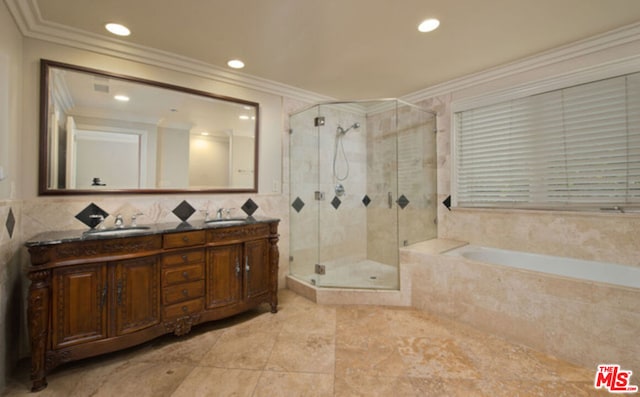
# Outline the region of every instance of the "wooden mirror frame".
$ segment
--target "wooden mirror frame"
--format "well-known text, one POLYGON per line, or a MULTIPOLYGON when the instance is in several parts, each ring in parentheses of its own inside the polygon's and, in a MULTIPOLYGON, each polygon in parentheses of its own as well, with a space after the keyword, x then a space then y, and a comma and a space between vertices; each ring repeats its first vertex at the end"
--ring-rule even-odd
POLYGON ((54 61, 41 59, 40 80, 39 163, 38 195, 67 195, 142 194, 193 193, 254 193, 258 192, 259 148, 259 103, 231 97, 218 95, 207 92, 166 83, 140 78, 54 61), (49 104, 50 68, 60 68, 78 72, 94 74, 106 78, 122 80, 128 82, 176 91, 182 93, 234 103, 255 108, 254 164, 253 188, 195 188, 191 189, 171 188, 116 189, 55 189, 48 186, 49 164, 50 159, 49 142, 49 104))

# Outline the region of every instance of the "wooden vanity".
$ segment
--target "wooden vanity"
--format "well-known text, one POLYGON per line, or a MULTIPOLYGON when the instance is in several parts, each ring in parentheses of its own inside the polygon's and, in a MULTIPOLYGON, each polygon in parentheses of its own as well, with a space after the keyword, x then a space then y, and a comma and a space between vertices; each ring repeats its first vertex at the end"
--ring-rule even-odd
POLYGON ((27 243, 32 263, 28 275, 31 281, 28 299, 28 326, 32 352, 31 378, 33 382, 32 392, 47 387, 46 376, 49 371, 63 363, 130 347, 168 333, 179 335, 187 334, 194 325, 234 315, 267 302, 274 314, 277 310, 278 250, 278 220, 265 220, 241 225, 214 228, 164 229, 141 235, 87 239, 38 240, 27 243))

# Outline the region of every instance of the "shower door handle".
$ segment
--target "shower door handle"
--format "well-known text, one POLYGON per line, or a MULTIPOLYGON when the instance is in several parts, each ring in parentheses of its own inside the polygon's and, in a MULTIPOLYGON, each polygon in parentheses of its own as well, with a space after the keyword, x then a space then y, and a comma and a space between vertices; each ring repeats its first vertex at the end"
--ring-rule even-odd
POLYGON ((393 199, 392 192, 389 191, 388 194, 388 206, 390 210, 393 206, 393 199))

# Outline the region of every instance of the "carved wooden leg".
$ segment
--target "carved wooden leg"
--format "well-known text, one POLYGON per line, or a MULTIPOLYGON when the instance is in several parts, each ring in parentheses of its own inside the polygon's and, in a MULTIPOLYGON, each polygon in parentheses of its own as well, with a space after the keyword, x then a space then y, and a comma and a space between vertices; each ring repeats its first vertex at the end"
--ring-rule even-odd
POLYGON ((270 249, 271 281, 271 286, 272 286, 270 303, 271 309, 271 313, 276 313, 278 304, 278 275, 279 261, 278 236, 276 233, 277 224, 272 224, 271 229, 271 233, 276 235, 270 238, 271 250, 270 249))
POLYGON ((33 392, 41 390, 47 386, 46 377, 46 361, 45 361, 49 312, 49 299, 50 295, 49 290, 49 271, 41 271, 28 274, 32 282, 29 290, 28 309, 28 318, 32 360, 31 375, 31 380, 33 381, 32 390, 33 392))

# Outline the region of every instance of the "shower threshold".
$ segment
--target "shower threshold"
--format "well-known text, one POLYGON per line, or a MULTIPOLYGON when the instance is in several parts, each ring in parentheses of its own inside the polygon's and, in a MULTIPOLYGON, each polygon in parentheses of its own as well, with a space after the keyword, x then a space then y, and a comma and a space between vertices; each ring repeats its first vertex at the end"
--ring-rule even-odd
POLYGON ((397 306, 409 306, 409 294, 401 290, 396 267, 369 260, 349 261, 341 261, 324 263, 326 270, 326 275, 311 274, 307 275, 288 275, 286 279, 287 288, 317 303, 324 304, 371 304, 397 306))
POLYGON ((325 275, 320 275, 314 274, 306 277, 312 284, 319 287, 334 288, 374 289, 397 290, 399 286, 398 282, 397 267, 384 264, 371 260, 366 259, 353 262, 337 261, 324 263, 325 275))

